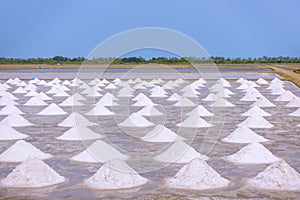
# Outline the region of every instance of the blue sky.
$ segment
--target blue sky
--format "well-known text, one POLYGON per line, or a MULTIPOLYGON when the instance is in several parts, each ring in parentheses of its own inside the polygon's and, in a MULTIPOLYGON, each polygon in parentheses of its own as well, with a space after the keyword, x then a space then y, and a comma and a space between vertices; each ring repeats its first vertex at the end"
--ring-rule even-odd
POLYGON ((204 47, 210 55, 230 57, 247 57, 274 56, 300 56, 300 1, 296 0, 188 0, 153 0, 149 1, 137 0, 110 0, 104 1, 96 0, 0 0, 0 57, 52 57, 58 55, 71 57, 80 56, 85 56, 102 41, 115 34, 130 29, 142 27, 160 27, 173 29, 189 36, 194 39, 204 47))

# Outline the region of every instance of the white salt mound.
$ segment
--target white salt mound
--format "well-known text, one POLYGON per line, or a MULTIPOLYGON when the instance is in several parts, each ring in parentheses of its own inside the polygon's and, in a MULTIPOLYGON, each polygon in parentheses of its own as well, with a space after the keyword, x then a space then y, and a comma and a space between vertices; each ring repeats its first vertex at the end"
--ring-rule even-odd
POLYGON ((297 109, 297 110, 292 113, 288 114, 291 116, 300 116, 300 108, 297 109))
POLYGON ((113 147, 106 143, 100 140, 97 140, 92 144, 85 150, 77 155, 73 156, 70 160, 79 162, 94 163, 105 163, 111 160, 117 159, 122 160, 127 160, 128 158, 129 157, 121 153, 113 147))
POLYGON ((177 141, 173 144, 165 151, 161 154, 154 157, 155 160, 166 163, 187 163, 196 158, 199 158, 203 160, 208 160, 208 157, 199 153, 192 147, 182 141, 178 140, 180 141, 177 141))
POLYGON ((213 107, 234 107, 235 105, 225 99, 221 97, 222 98, 218 98, 215 102, 210 105, 213 107))
POLYGON ((188 113, 187 114, 187 115, 202 116, 213 116, 214 114, 208 111, 204 106, 200 105, 198 106, 194 109, 188 113))
POLYGON ((144 116, 160 116, 165 114, 162 113, 152 105, 148 105, 150 106, 147 106, 138 111, 137 114, 144 116))
POLYGON ((21 115, 14 113, 12 113, 9 115, 0 122, 0 124, 6 124, 13 127, 18 127, 27 126, 34 125, 31 123, 23 117, 21 115))
POLYGON ((85 184, 90 187, 96 189, 127 189, 136 187, 141 186, 147 183, 148 181, 147 179, 141 176, 134 170, 123 161, 117 160, 113 160, 103 165, 92 177, 86 180, 85 179, 85 184))
POLYGON ((31 157, 19 165, 4 179, 1 182, 2 185, 7 187, 28 188, 36 188, 49 186, 54 185, 65 182, 65 178, 61 176, 50 167, 38 158, 31 157))
POLYGON ((0 141, 11 140, 15 140, 24 139, 28 137, 28 135, 24 134, 21 133, 17 131, 10 126, 5 124, 0 124, 0 141))
POLYGON ((166 183, 169 187, 174 188, 187 189, 200 190, 213 189, 225 187, 229 185, 230 181, 222 177, 204 161, 200 159, 194 159, 179 170, 175 175, 175 176, 169 179, 166 179, 166 183))
POLYGON ((76 99, 71 96, 69 97, 63 101, 63 102, 58 105, 63 106, 80 106, 84 105, 84 104, 80 102, 80 101, 76 99))
POLYGON ((176 126, 190 128, 202 128, 209 127, 213 126, 213 125, 207 122, 203 119, 200 117, 199 117, 197 113, 194 113, 191 115, 182 122, 177 124, 176 126))
POLYGON ((300 107, 300 98, 299 97, 295 97, 290 101, 288 101, 290 102, 285 105, 288 107, 300 107))
POLYGON ((265 142, 269 141, 269 140, 257 134, 250 129, 246 127, 242 126, 239 126, 238 128, 233 131, 230 135, 223 139, 222 140, 223 142, 234 143, 246 143, 261 142, 265 142))
POLYGON ((70 127, 83 126, 81 125, 88 126, 93 126, 98 124, 91 122, 81 115, 81 114, 75 112, 73 113, 67 117, 64 121, 58 124, 59 126, 70 127))
POLYGON ((36 96, 32 97, 23 105, 30 106, 42 106, 49 105, 45 102, 43 102, 45 101, 40 98, 42 97, 36 96))
POLYGON ((8 115, 12 113, 20 114, 24 114, 20 109, 13 105, 8 105, 6 106, 5 107, 1 109, 0 114, 1 115, 8 115))
POLYGON ((54 103, 52 103, 40 112, 37 114, 42 115, 63 115, 68 113, 66 112, 57 105, 54 103))
POLYGON ((273 126, 273 125, 261 116, 257 115, 253 116, 250 116, 238 125, 244 126, 250 128, 272 128, 273 126))
POLYGON ((267 149, 262 145, 259 143, 251 143, 244 147, 236 153, 232 155, 226 157, 227 160, 235 163, 244 164, 267 164, 272 163, 280 159, 275 156, 267 149))
POLYGON ((33 156, 40 159, 48 159, 52 157, 52 155, 47 153, 44 153, 40 150, 35 147, 29 143, 23 140, 19 140, 5 151, 4 152, 0 154, 0 161, 3 162, 22 162, 26 160, 28 158, 33 156))
POLYGON ((185 139, 181 137, 175 133, 171 130, 164 126, 160 124, 156 126, 154 126, 156 127, 145 135, 147 136, 142 137, 141 140, 149 142, 174 142, 178 140, 183 140, 185 139))
POLYGON ((153 123, 148 121, 147 119, 140 115, 136 113, 132 113, 128 118, 121 123, 117 124, 120 126, 129 127, 146 127, 155 125, 153 123))
POLYGON ((92 109, 88 112, 87 111, 86 115, 90 115, 101 116, 113 115, 116 113, 114 113, 102 105, 100 104, 97 105, 92 109))
POLYGON ((196 106, 196 104, 187 98, 183 97, 184 98, 180 98, 173 106, 178 107, 191 107, 196 106))
POLYGON ((283 160, 278 160, 280 161, 275 162, 269 166, 262 172, 252 179, 248 180, 248 184, 256 188, 266 189, 271 190, 287 190, 291 191, 296 190, 300 191, 300 174, 283 160))
POLYGON ((269 113, 265 111, 261 108, 257 106, 254 106, 252 107, 247 111, 244 113, 240 115, 245 116, 254 116, 256 115, 264 117, 265 116, 271 116, 271 114, 269 114, 269 113))
POLYGON ((90 140, 94 140, 103 138, 103 136, 95 133, 91 130, 88 128, 84 126, 76 126, 71 128, 62 135, 56 138, 60 140, 75 141, 90 140))

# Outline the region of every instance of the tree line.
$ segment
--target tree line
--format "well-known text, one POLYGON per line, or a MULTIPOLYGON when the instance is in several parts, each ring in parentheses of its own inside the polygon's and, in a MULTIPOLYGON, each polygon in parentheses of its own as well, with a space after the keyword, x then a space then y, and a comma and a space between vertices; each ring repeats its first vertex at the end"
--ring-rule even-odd
POLYGON ((166 64, 188 64, 189 62, 204 63, 211 63, 212 61, 217 64, 240 64, 263 63, 300 63, 300 57, 278 56, 280 57, 269 57, 265 56, 257 58, 229 58, 221 57, 199 58, 191 57, 187 58, 167 57, 154 57, 150 59, 146 59, 142 57, 136 57, 114 58, 101 58, 87 59, 83 57, 77 57, 71 58, 60 56, 56 56, 51 58, 10 58, 0 57, 0 64, 51 64, 55 65, 60 64, 82 64, 83 62, 89 64, 105 64, 109 63, 116 64, 145 64, 149 63, 166 64))

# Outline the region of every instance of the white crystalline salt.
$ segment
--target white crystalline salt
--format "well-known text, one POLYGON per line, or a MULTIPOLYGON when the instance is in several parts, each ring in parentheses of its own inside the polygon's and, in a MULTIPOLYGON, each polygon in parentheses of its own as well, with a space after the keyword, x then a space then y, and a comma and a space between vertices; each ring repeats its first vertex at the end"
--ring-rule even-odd
POLYGON ((183 167, 176 173, 174 177, 167 179, 166 178, 166 183, 169 187, 173 188, 200 190, 213 189, 225 187, 229 185, 231 183, 226 179, 224 178, 213 169, 204 161, 200 159, 194 159, 183 167))
POLYGON ((261 78, 260 78, 255 82, 262 85, 265 84, 269 84, 265 79, 261 78))
POLYGON ((31 157, 19 165, 5 178, 1 181, 1 185, 5 186, 5 187, 28 188, 36 188, 49 186, 59 184, 65 182, 65 178, 61 176, 50 167, 42 161, 37 158, 33 157, 31 157))
POLYGON ((269 140, 257 134, 250 129, 246 127, 242 126, 238 126, 230 135, 223 139, 222 140, 223 142, 234 143, 246 143, 261 142, 265 142, 269 141, 269 140))
POLYGON ((193 107, 197 105, 192 101, 187 98, 183 97, 184 98, 180 98, 173 106, 178 107, 193 107))
POLYGON ((152 106, 156 105, 156 104, 152 102, 152 100, 145 96, 146 97, 143 97, 137 100, 138 101, 131 106, 147 106, 152 105, 152 106))
POLYGON ((121 123, 117 124, 120 126, 129 127, 146 127, 155 125, 153 123, 148 121, 147 119, 140 115, 136 113, 132 113, 128 118, 121 123))
POLYGON ((30 98, 24 105, 29 106, 43 106, 48 105, 47 103, 42 100, 39 96, 34 96, 30 98))
POLYGON ((162 113, 153 106, 152 105, 148 105, 150 106, 147 106, 143 108, 137 112, 138 115, 147 116, 160 116, 165 114, 162 113))
POLYGON ((1 141, 10 140, 15 140, 24 139, 28 137, 28 136, 17 131, 8 125, 4 124, 0 124, 0 139, 1 141))
POLYGON ((83 125, 86 126, 93 126, 98 124, 91 122, 81 115, 81 114, 74 112, 68 116, 64 121, 58 124, 59 126, 70 127, 74 127, 83 125))
POLYGON ((222 98, 218 98, 215 102, 210 105, 213 107, 232 107, 236 106, 225 99, 221 97, 222 98))
POLYGON ((254 116, 256 115, 264 117, 265 116, 271 116, 271 114, 270 114, 259 107, 258 106, 254 106, 252 107, 247 111, 244 113, 240 115, 244 116, 248 116, 246 117, 250 116, 254 116))
POLYGON ((147 96, 145 94, 141 93, 140 93, 131 100, 133 101, 139 101, 140 99, 147 98, 147 96))
POLYGON ((245 120, 238 125, 240 125, 250 128, 272 128, 273 126, 273 125, 261 116, 257 115, 253 115, 255 116, 250 116, 245 120))
POLYGON ((40 150, 35 147, 29 143, 23 140, 19 140, 5 151, 4 152, 0 154, 0 162, 22 162, 26 160, 28 158, 32 156, 33 156, 40 159, 48 159, 52 157, 52 155, 47 153, 44 153, 40 150))
POLYGON ((209 93, 206 97, 201 100, 206 101, 214 101, 219 98, 218 96, 213 93, 209 93))
POLYGON ((118 104, 113 101, 117 100, 119 100, 110 93, 106 93, 96 104, 96 105, 100 104, 104 106, 118 106, 118 104))
POLYGON ((0 122, 0 124, 6 124, 13 127, 18 127, 27 126, 34 125, 31 123, 23 117, 21 115, 14 113, 12 113, 9 115, 0 122))
POLYGON ((202 128, 209 127, 213 126, 213 125, 207 122, 203 119, 200 117, 199 117, 197 113, 192 113, 191 115, 182 122, 177 124, 176 126, 190 128, 202 128))
POLYGON ((226 157, 227 160, 235 163, 244 164, 267 164, 272 163, 278 160, 279 160, 279 158, 275 156, 267 149, 262 145, 259 143, 250 143, 234 154, 226 157))
POLYGON ((1 109, 0 114, 1 115, 8 115, 13 113, 20 114, 24 114, 20 109, 13 105, 8 105, 6 106, 5 107, 1 109))
POLYGON ((100 104, 97 105, 87 113, 86 114, 86 115, 90 115, 101 116, 113 115, 116 113, 114 113, 102 105, 100 104))
POLYGON ((300 116, 300 108, 297 109, 297 110, 292 113, 288 114, 291 116, 300 116))
POLYGON ((123 161, 118 160, 114 160, 105 164, 90 178, 84 181, 86 185, 94 189, 110 189, 108 190, 117 189, 126 189, 138 187, 143 185, 147 183, 148 181, 147 179, 141 176, 134 170, 123 161))
POLYGON ((39 111, 38 115, 63 115, 68 113, 66 112, 54 103, 52 103, 40 112, 39 111))
POLYGON ((127 160, 128 156, 121 153, 116 149, 108 144, 100 140, 97 140, 92 144, 85 150, 77 155, 73 156, 70 160, 79 162, 94 163, 105 163, 111 160, 117 159, 122 160, 127 160))
POLYGON ((23 96, 29 97, 36 96, 38 93, 34 90, 29 91, 27 94, 26 94, 23 96))
POLYGON ((289 107, 300 107, 300 98, 298 97, 293 97, 295 98, 291 98, 293 99, 289 101, 289 104, 288 102, 286 106, 289 107))
POLYGON ((156 126, 154 126, 156 127, 145 135, 147 136, 142 137, 141 140, 148 142, 174 142, 178 140, 183 140, 185 139, 181 137, 175 133, 171 130, 164 126, 160 124, 156 126))
POLYGON ((194 109, 185 115, 201 116, 214 116, 214 114, 208 111, 204 106, 200 105, 198 106, 194 109))
POLYGON ((175 93, 171 95, 166 101, 178 101, 182 98, 181 97, 179 94, 175 93))
POLYGON ((299 191, 300 189, 300 174, 283 160, 278 160, 280 161, 275 162, 269 166, 255 177, 249 180, 248 179, 248 184, 256 188, 271 190, 279 190, 292 191, 296 190, 299 191))
POLYGON ((298 97, 292 93, 293 92, 287 91, 283 93, 273 101, 290 101, 294 99, 292 98, 298 97))
POLYGON ((16 94, 23 94, 27 93, 26 89, 25 91, 23 87, 19 87, 11 93, 16 94))
POLYGON ((88 128, 84 126, 76 126, 71 128, 62 135, 56 138, 60 140, 75 141, 90 140, 94 140, 103 138, 103 136, 95 133, 91 130, 88 128))
POLYGON ((63 102, 58 105, 63 106, 80 106, 84 105, 84 104, 80 102, 76 99, 75 99, 71 96, 69 97, 63 101, 63 102))
POLYGON ((37 95, 40 99, 45 100, 52 100, 52 98, 45 94, 46 93, 41 92, 37 95))
POLYGON ((204 160, 208 160, 208 157, 199 153, 192 147, 180 140, 178 140, 173 144, 165 151, 159 155, 155 156, 154 159, 161 162, 168 163, 187 163, 196 158, 199 158, 204 160))

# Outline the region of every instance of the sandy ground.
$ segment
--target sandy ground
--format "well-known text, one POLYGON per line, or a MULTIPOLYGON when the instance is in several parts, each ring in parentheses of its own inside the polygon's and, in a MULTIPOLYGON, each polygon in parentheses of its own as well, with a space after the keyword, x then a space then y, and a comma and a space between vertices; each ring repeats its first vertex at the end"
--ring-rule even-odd
MULTIPOLYGON (((270 68, 278 74, 283 77, 287 80, 288 80, 294 83, 299 87, 300 87, 300 74, 298 74, 294 72, 286 70, 283 69, 272 65, 267 65, 265 66, 270 68)), ((287 67, 288 69, 288 64, 287 67)), ((286 67, 285 65, 284 67, 286 67)))

